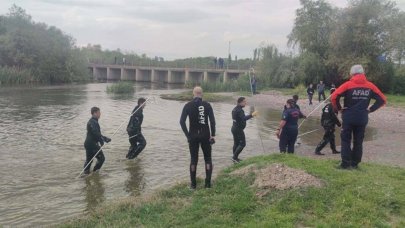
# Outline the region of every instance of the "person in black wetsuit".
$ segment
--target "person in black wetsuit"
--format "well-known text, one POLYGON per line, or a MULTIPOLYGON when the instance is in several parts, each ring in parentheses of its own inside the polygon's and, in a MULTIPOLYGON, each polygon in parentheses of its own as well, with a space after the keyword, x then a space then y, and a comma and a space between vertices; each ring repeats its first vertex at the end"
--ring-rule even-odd
MULTIPOLYGON (((297 95, 293 95, 292 99, 293 99, 295 103, 294 102, 295 108, 296 108, 300 110, 300 108, 298 104, 297 105, 299 98, 299 96, 297 95)), ((288 109, 287 108, 287 105, 284 105, 284 110, 288 109)))
POLYGON ((134 108, 132 112, 133 114, 130 118, 129 122, 127 126, 127 132, 129 136, 129 141, 131 145, 129 149, 128 153, 125 158, 132 159, 133 159, 137 157, 143 150, 146 146, 146 141, 141 131, 141 124, 142 126, 144 116, 143 115, 143 108, 144 110, 146 104, 143 104, 147 101, 143 98, 139 98, 138 101, 138 105, 134 108))
POLYGON ((232 160, 234 163, 238 163, 241 161, 238 157, 246 145, 244 130, 246 126, 246 121, 256 116, 257 115, 257 111, 256 111, 249 115, 245 116, 245 114, 243 108, 246 106, 247 102, 245 98, 246 97, 239 97, 237 101, 237 106, 232 110, 232 114, 233 124, 231 130, 233 137, 234 141, 233 150, 233 155, 232 160))
POLYGON ((319 144, 317 146, 315 150, 315 154, 318 155, 325 155, 320 151, 329 143, 330 143, 330 147, 332 151, 333 154, 339 154, 340 152, 336 150, 335 137, 335 124, 339 127, 342 125, 337 117, 337 114, 334 112, 332 104, 329 101, 322 110, 321 123, 322 127, 323 127, 325 132, 323 138, 319 144))
POLYGON ((302 114, 300 110, 295 107, 295 101, 292 99, 288 99, 286 105, 287 109, 283 111, 282 118, 279 128, 277 130, 276 134, 280 141, 279 142, 280 153, 285 153, 286 151, 289 153, 294 153, 294 147, 298 134, 298 118, 306 118, 306 116, 302 114))
MULTIPOLYGON (((87 124, 87 135, 85 140, 84 145, 86 152, 86 160, 84 166, 85 167, 84 174, 90 174, 91 160, 101 148, 104 144, 104 142, 109 143, 111 139, 102 135, 100 127, 98 121, 101 115, 100 109, 97 107, 91 107, 91 113, 92 117, 87 124)), ((98 171, 102 166, 105 160, 105 157, 102 150, 96 155, 97 162, 92 171, 98 171)))
POLYGON ((198 160, 198 155, 199 147, 201 146, 204 155, 206 176, 205 183, 206 188, 211 188, 211 177, 213 168, 211 154, 211 146, 215 141, 215 119, 213 110, 210 104, 202 100, 202 91, 201 87, 195 87, 193 91, 194 96, 193 100, 185 104, 180 119, 180 124, 183 131, 188 140, 190 153, 191 157, 190 168, 191 189, 195 189, 197 185, 196 178, 196 171, 198 160), (189 129, 187 129, 186 122, 187 116, 189 119, 189 129))

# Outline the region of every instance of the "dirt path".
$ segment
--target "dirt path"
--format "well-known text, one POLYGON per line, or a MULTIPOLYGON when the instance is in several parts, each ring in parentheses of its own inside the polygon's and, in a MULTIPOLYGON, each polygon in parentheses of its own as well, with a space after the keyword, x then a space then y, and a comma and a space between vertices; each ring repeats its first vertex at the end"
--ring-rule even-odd
MULTIPOLYGON (((405 167, 405 108, 399 108, 391 107, 388 105, 369 115, 369 126, 377 129, 377 133, 373 140, 364 142, 363 147, 363 161, 386 164, 405 167)), ((286 101, 291 96, 286 96, 277 91, 269 91, 254 96, 254 98, 250 98, 251 102, 253 100, 256 106, 263 106, 281 111, 286 101)), ((298 103, 304 114, 308 114, 319 104, 317 100, 313 101, 314 105, 310 106, 309 107, 307 97, 301 97, 298 103)), ((320 158, 321 157, 313 155, 314 147, 312 146, 302 145, 296 148, 296 153, 299 154, 320 158)), ((340 155, 332 155, 329 150, 325 150, 326 156, 322 156, 322 158, 333 158, 340 159, 340 155)), ((320 108, 311 115, 313 116, 321 116, 321 108, 320 108)), ((341 132, 337 128, 336 137, 340 137, 339 132, 341 132)))

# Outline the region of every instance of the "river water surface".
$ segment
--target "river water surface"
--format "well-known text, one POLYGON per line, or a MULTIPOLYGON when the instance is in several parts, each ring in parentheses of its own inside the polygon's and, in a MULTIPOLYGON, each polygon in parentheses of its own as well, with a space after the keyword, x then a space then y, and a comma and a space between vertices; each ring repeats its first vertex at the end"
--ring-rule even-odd
MULTIPOLYGON (((181 92, 181 88, 161 86, 154 84, 135 84, 136 90, 134 96, 120 97, 109 95, 105 92, 107 84, 89 84, 83 85, 23 88, 0 88, 0 225, 23 226, 40 226, 58 223, 93 210, 105 201, 152 192, 157 189, 166 188, 178 182, 188 180, 189 155, 187 142, 178 123, 184 102, 163 100, 158 96, 163 93, 181 92), (148 144, 146 148, 138 158, 132 161, 124 160, 129 144, 125 129, 126 125, 112 138, 112 142, 104 149, 106 160, 100 172, 84 178, 76 178, 83 166, 85 155, 83 144, 86 132, 86 124, 90 116, 89 111, 92 106, 100 106, 102 115, 100 121, 103 135, 110 136, 122 123, 127 121, 130 114, 140 96, 151 98, 151 103, 145 106, 143 132, 148 144)), ((248 144, 240 157, 244 158, 264 154, 260 137, 267 151, 277 151, 277 141, 272 131, 278 126, 281 111, 274 111, 261 107, 257 107, 262 114, 261 119, 249 121, 245 131, 248 144)), ((217 121, 217 142, 213 147, 214 174, 224 167, 231 165, 232 136, 230 130, 232 122, 230 113, 234 105, 227 103, 212 103, 217 121)), ((318 127, 319 121, 310 119, 302 131, 311 130, 318 127)), ((199 176, 204 176, 202 153, 201 152, 198 172, 199 176)), ((315 141, 308 140, 308 144, 316 144, 323 133, 319 131, 315 141)), ((248 113, 250 107, 245 107, 248 113)))

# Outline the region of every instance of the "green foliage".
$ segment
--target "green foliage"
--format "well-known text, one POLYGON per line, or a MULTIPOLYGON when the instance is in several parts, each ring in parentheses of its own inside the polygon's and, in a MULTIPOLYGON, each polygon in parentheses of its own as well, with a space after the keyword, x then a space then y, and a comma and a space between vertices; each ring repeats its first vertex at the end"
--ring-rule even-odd
POLYGON ((401 65, 405 52, 405 13, 399 10, 393 1, 383 0, 351 0, 346 8, 339 8, 333 7, 324 0, 301 0, 301 7, 296 12, 295 24, 289 36, 289 46, 299 46, 300 52, 298 56, 291 56, 280 54, 274 46, 265 46, 255 50, 253 55, 258 56, 255 66, 261 83, 268 87, 292 87, 301 83, 307 85, 311 83, 316 83, 322 80, 328 85, 332 83, 339 85, 348 79, 350 66, 361 63, 365 68, 367 77, 385 92, 392 91, 399 93, 405 93, 405 87, 395 86, 401 78, 394 69, 395 64, 401 65))
POLYGON ((0 67, 0 85, 5 84, 27 84, 32 82, 33 80, 31 73, 31 71, 22 69, 18 69, 13 67, 0 67))
MULTIPOLYGON (((194 98, 193 97, 192 91, 187 91, 185 92, 173 94, 162 94, 160 97, 163 99, 169 100, 184 101, 190 101, 194 98)), ((232 99, 230 96, 223 95, 211 93, 204 93, 203 96, 203 100, 210 102, 219 102, 228 101, 232 99)))
POLYGON ((400 94, 405 95, 405 67, 401 67, 395 70, 395 76, 393 79, 392 87, 392 91, 391 92, 395 94, 400 94))
MULTIPOLYGON (((84 81, 88 79, 88 74, 84 59, 74 47, 74 40, 59 29, 53 26, 49 26, 43 23, 39 23, 32 21, 30 16, 20 7, 13 5, 8 14, 4 16, 0 16, 0 66, 15 69, 22 72, 29 72, 30 76, 28 80, 19 78, 14 80, 13 76, 17 74, 10 73, 7 80, 2 80, 2 83, 25 83, 29 82, 52 83, 60 83, 76 81, 84 81)), ((16 75, 21 78, 21 73, 16 75)))
POLYGON ((107 86, 107 93, 118 94, 132 94, 134 91, 134 87, 132 83, 120 81, 120 82, 112 84, 112 85, 107 86))
POLYGON ((321 159, 311 159, 298 156, 276 154, 256 157, 222 171, 215 181, 212 189, 202 189, 203 181, 199 179, 197 191, 189 191, 186 184, 181 184, 167 190, 160 192, 148 200, 129 199, 122 203, 108 206, 86 218, 77 219, 60 227, 405 227, 405 169, 369 164, 362 164, 359 170, 340 170, 336 168, 338 161, 321 159), (274 163, 281 163, 293 168, 300 169, 319 178, 324 182, 324 186, 320 188, 309 187, 281 191, 271 190, 266 196, 260 197, 256 196, 257 189, 250 187, 254 180, 254 175, 234 176, 231 172, 251 164, 261 167, 274 163))

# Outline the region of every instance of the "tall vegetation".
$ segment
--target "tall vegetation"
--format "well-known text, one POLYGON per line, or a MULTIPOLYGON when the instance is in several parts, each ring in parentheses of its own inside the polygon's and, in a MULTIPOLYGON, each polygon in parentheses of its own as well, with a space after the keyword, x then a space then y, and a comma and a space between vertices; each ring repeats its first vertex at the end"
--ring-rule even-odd
POLYGON ((404 78, 403 61, 405 54, 405 13, 399 10, 394 2, 386 0, 351 0, 346 8, 337 8, 323 0, 301 0, 301 7, 297 10, 294 26, 289 36, 289 46, 299 49, 299 55, 295 56, 280 54, 274 46, 262 46, 256 52, 259 60, 256 65, 260 80, 267 86, 283 86, 314 83, 322 79, 328 84, 334 83, 339 84, 347 79, 349 67, 354 64, 362 64, 366 69, 368 78, 378 85, 383 90, 398 93, 405 93, 405 88, 397 85, 404 78))
POLYGON ((20 7, 13 5, 9 10, 8 14, 0 16, 0 84, 27 83, 60 83, 86 80, 88 75, 86 62, 77 48, 75 48, 73 38, 67 35, 58 28, 41 23, 34 22, 31 17, 20 7))

